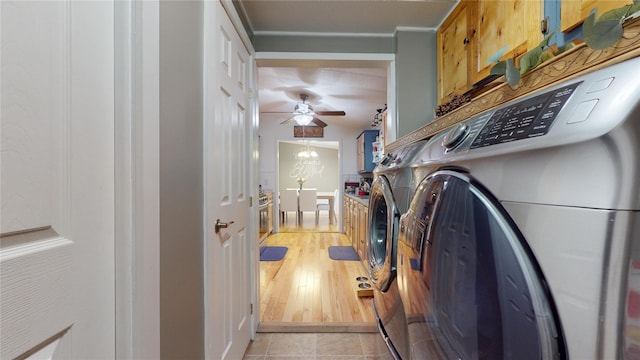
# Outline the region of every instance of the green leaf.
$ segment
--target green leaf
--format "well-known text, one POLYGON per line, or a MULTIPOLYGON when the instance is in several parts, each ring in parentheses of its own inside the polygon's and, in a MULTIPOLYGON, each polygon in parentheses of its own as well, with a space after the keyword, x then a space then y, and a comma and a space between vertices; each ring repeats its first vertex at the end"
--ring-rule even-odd
POLYGON ((514 59, 510 58, 506 60, 506 71, 505 75, 508 85, 513 88, 519 83, 520 79, 520 71, 516 68, 514 64, 514 59))
POLYGON ((487 63, 496 63, 500 62, 500 58, 505 54, 509 46, 507 45, 505 45, 505 46, 498 50, 498 51, 488 58, 487 63))
POLYGON ((640 12, 640 1, 638 1, 631 5, 631 6, 628 13, 623 20, 625 20, 635 14, 639 12, 640 12))
POLYGON ((519 70, 520 76, 526 72, 532 69, 537 65, 539 60, 542 53, 542 47, 536 47, 524 54, 520 59, 519 63, 520 67, 520 72, 519 70))
POLYGON ((557 54, 555 55, 557 55, 561 54, 570 49, 576 46, 575 45, 573 42, 568 42, 559 48, 557 54))
POLYGON ((492 75, 504 75, 506 72, 506 62, 504 61, 500 61, 491 68, 490 73, 492 75))
POLYGON ((632 5, 626 5, 620 8, 610 10, 601 15, 598 19, 598 21, 607 20, 620 20, 626 17, 627 15, 632 14, 639 10, 640 10, 640 4, 634 4, 632 5))
POLYGON ((538 47, 541 48, 548 46, 550 39, 554 36, 558 29, 559 28, 556 28, 550 33, 539 43, 538 47))
POLYGON ((610 20, 598 20, 588 32, 583 26, 584 39, 588 46, 596 50, 601 50, 611 46, 621 39, 623 35, 623 29, 621 21, 616 19, 610 20))
POLYGON ((555 56, 551 50, 549 49, 546 50, 541 53, 541 54, 537 64, 534 66, 536 67, 541 64, 551 59, 555 56))
POLYGON ((585 19, 583 23, 583 33, 584 37, 589 36, 593 33, 596 20, 597 12, 597 6, 590 11, 589 15, 585 19))

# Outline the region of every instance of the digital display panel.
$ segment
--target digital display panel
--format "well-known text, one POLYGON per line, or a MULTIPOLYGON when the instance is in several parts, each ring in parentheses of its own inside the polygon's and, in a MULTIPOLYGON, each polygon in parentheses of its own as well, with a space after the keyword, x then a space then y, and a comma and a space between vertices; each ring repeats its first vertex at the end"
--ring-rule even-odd
POLYGON ((528 99, 500 109, 496 110, 469 147, 472 149, 529 138, 545 135, 560 111, 581 82, 579 82, 528 99))

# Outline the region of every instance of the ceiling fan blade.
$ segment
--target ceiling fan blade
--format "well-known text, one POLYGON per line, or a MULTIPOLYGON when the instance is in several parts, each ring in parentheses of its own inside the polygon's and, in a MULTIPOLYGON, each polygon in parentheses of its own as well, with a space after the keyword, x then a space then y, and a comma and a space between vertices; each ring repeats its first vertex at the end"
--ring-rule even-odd
POLYGON ((343 116, 347 114, 343 111, 315 111, 317 115, 326 116, 343 116))
POLYGON ((315 124, 320 127, 325 127, 328 125, 317 117, 314 117, 312 121, 315 124))
POLYGON ((287 119, 280 123, 281 124, 286 124, 294 120, 294 117, 291 117, 287 119))

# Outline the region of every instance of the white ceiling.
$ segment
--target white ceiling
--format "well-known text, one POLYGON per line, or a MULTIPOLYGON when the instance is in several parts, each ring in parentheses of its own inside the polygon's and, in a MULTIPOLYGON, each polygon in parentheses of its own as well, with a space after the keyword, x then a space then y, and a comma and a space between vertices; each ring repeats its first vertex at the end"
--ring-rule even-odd
MULTIPOLYGON (((346 116, 317 116, 328 125, 341 124, 348 127, 361 128, 370 127, 377 109, 382 108, 386 102, 387 82, 386 70, 381 68, 322 68, 260 67, 258 75, 260 116, 261 122, 269 124, 282 122, 290 117, 296 103, 300 101, 300 94, 304 93, 310 96, 306 103, 310 103, 315 111, 345 111, 346 116)), ((294 126, 291 122, 285 126, 294 126)))
MULTIPOLYGON (((310 95, 309 103, 317 110, 344 110, 347 116, 318 116, 330 126, 339 123, 350 127, 363 129, 370 128, 377 109, 385 106, 387 84, 386 69, 377 62, 353 64, 343 67, 334 63, 326 64, 316 61, 289 62, 272 62, 258 68, 260 118, 261 124, 268 125, 287 120, 302 92, 310 95)), ((254 34, 298 34, 303 33, 326 34, 392 35, 397 28, 437 28, 458 1, 452 0, 411 0, 346 0, 342 1, 322 0, 295 0, 291 1, 269 0, 240 0, 240 5, 244 10, 254 34)))

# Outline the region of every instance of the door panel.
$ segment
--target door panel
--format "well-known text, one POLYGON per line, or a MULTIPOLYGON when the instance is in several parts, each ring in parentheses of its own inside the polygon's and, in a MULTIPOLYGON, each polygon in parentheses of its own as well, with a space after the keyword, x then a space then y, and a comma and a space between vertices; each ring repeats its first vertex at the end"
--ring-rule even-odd
POLYGON ((2 157, 1 161, 0 290, 2 297, 0 313, 0 358, 12 358, 50 352, 54 358, 111 358, 115 357, 114 332, 114 102, 113 2, 24 2, 2 1, 0 7, 2 45, 1 54, 1 127, 2 157))
POLYGON ((236 359, 241 358, 249 342, 251 327, 251 308, 250 299, 253 244, 249 227, 250 205, 249 170, 250 162, 248 149, 251 119, 247 110, 249 99, 248 80, 250 57, 220 2, 205 2, 205 33, 205 74, 205 169, 206 219, 207 227, 205 268, 207 328, 207 358, 236 359), (216 232, 215 225, 217 219, 229 225, 216 232))

